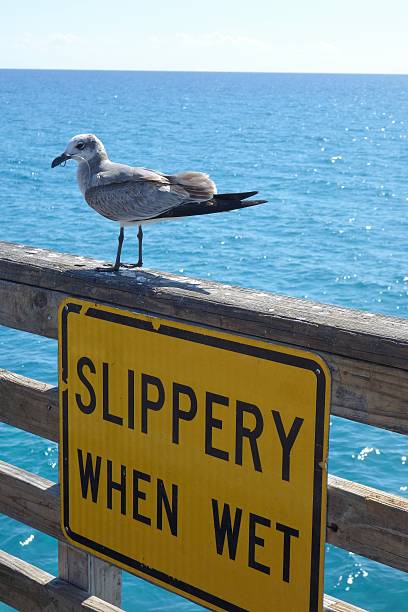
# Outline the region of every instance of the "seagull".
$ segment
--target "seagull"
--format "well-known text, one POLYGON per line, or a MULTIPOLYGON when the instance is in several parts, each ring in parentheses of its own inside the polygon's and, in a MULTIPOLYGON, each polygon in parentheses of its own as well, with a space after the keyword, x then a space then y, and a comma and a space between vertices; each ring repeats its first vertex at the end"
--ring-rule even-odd
POLYGON ((77 161, 77 180, 79 188, 89 206, 104 217, 119 223, 120 227, 116 259, 111 271, 118 271, 121 265, 121 256, 125 226, 138 225, 138 260, 134 267, 143 266, 142 256, 143 224, 184 217, 222 212, 263 204, 267 200, 246 200, 259 192, 230 193, 218 194, 216 186, 207 173, 187 171, 176 174, 166 174, 159 171, 112 162, 108 157, 104 146, 100 139, 93 134, 80 134, 71 138, 64 152, 52 161, 51 166, 53 168, 72 159, 77 161))

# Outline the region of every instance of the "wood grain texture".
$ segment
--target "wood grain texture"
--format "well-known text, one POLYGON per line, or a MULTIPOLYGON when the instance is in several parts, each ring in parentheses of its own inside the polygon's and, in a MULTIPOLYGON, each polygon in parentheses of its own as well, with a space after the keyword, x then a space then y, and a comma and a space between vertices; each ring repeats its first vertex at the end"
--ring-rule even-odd
POLYGON ((333 544, 393 567, 408 572, 408 499, 391 494, 344 479, 329 475, 328 498, 328 520, 327 541, 333 544))
POLYGON ((96 596, 105 601, 117 606, 121 606, 122 573, 120 569, 65 542, 58 542, 58 574, 60 578, 96 596))
POLYGON ((323 612, 366 612, 365 610, 352 604, 343 601, 328 595, 324 595, 323 606, 323 612))
POLYGON ((408 321, 401 319, 318 303, 206 281, 199 281, 146 269, 134 271, 126 269, 116 273, 98 270, 104 263, 99 261, 16 244, 0 242, 0 323, 26 330, 33 321, 32 331, 55 337, 55 305, 66 294, 103 302, 127 308, 132 308, 243 333, 345 357, 408 370, 408 321), (9 283, 32 287, 33 291, 26 290, 26 301, 16 298, 9 283), (14 300, 15 313, 7 305, 14 300))
POLYGON ((4 422, 47 439, 57 441, 59 437, 58 424, 58 389, 44 383, 0 369, 0 422, 4 422))
POLYGON ((59 521, 59 486, 51 481, 0 460, 0 512, 14 519, 56 538, 63 539, 59 521))
POLYGON ((331 412, 335 415, 407 435, 408 431, 408 371, 343 357, 321 353, 329 365, 332 376, 332 391, 331 412))
POLYGON ((77 548, 75 548, 66 542, 59 541, 58 544, 58 577, 77 587, 90 592, 89 585, 89 569, 88 565, 89 561, 89 555, 85 552, 77 548))
POLYGON ((0 551, 0 600, 13 607, 23 612, 77 612, 81 611, 108 612, 120 612, 121 608, 106 602, 95 596, 91 596, 84 590, 69 584, 34 566, 3 551, 0 551))
MULTIPOLYGON (((393 495, 340 478, 329 476, 328 499, 327 542, 404 571, 408 571, 408 499, 393 495)), ((0 461, 0 512, 64 541, 59 522, 59 503, 58 486, 50 481, 0 461)))
MULTIPOLYGON (((76 612, 84 610, 98 612, 118 612, 123 609, 106 602, 95 596, 91 596, 84 590, 70 584, 59 578, 55 578, 50 574, 5 552, 0 551, 0 600, 24 612, 76 612)), ((365 612, 362 609, 324 594, 323 607, 323 612, 365 612)))
MULTIPOLYGON (((26 471, 0 461, 0 512, 43 532, 64 541, 59 522, 59 486, 52 482, 26 471)), ((60 551, 59 566, 60 577, 69 582, 92 593, 113 604, 120 605, 121 595, 121 570, 115 567, 78 550, 74 550, 64 542, 63 547, 60 551), (82 558, 82 564, 78 561, 82 558)))
POLYGON ((95 270, 102 262, 43 250, 0 242, 0 323, 53 338, 57 338, 57 310, 59 302, 69 294, 131 309, 147 310, 154 314, 179 318, 202 324, 210 324, 224 329, 316 350, 326 359, 333 375, 332 414, 402 433, 408 434, 408 321, 258 292, 158 273, 124 270, 118 274, 95 270), (370 352, 362 349, 368 343, 370 352))
MULTIPOLYGON (((408 399, 408 372, 402 370, 324 354, 326 360, 330 367, 332 375, 332 401, 331 410, 332 414, 408 435, 408 416, 407 411, 408 399)), ((5 370, 0 370, 0 420, 14 426, 58 442, 58 390, 51 386, 5 370)))
POLYGON ((58 305, 62 298, 62 294, 58 292, 45 289, 34 288, 20 283, 7 282, 0 279, 0 324, 9 327, 30 332, 47 337, 57 337, 57 317, 58 305))

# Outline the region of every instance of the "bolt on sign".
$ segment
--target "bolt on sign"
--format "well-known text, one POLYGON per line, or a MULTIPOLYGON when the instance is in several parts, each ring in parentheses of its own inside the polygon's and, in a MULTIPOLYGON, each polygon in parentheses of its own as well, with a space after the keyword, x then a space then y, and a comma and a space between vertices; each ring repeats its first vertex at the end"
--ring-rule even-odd
POLYGON ((62 303, 59 314, 61 427, 62 528, 68 540, 76 546, 148 580, 215 610, 275 610, 318 611, 322 610, 323 559, 325 531, 330 374, 320 356, 253 338, 116 309, 69 298, 62 303))

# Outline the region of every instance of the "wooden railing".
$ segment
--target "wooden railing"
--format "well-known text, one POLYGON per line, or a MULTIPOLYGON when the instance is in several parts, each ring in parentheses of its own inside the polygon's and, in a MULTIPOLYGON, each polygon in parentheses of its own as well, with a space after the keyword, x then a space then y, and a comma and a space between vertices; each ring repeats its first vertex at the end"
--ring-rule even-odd
MULTIPOLYGON (((232 287, 212 282, 193 280, 148 270, 135 272, 126 270, 116 274, 101 270, 102 262, 24 246, 0 242, 0 324, 57 339, 57 310, 59 302, 66 296, 74 296, 128 309, 135 309, 194 323, 210 325, 224 330, 246 334, 316 351, 325 358, 332 372, 332 414, 404 434, 408 434, 408 321, 271 294, 232 287)), ((22 610, 44 610, 49 604, 58 610, 118 610, 121 603, 121 574, 119 569, 68 545, 64 540, 59 523, 59 484, 0 461, 0 512, 58 539, 58 579, 4 552, 0 552, 0 600, 22 610)), ((401 570, 408 571, 408 500, 339 477, 329 476, 328 499, 327 542, 401 570)), ((58 442, 58 391, 49 385, 1 369, 0 374, 0 420, 13 426, 58 442)), ((362 609, 325 595, 323 609, 350 612, 362 609)))

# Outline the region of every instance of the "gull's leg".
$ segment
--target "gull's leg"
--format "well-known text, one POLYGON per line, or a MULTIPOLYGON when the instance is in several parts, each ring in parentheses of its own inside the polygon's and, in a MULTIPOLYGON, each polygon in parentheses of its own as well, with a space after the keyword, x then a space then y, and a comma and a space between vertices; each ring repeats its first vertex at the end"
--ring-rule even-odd
POLYGON ((118 246, 115 264, 114 265, 112 269, 114 271, 118 271, 120 266, 121 253, 124 237, 124 228, 122 225, 120 228, 120 232, 118 238, 118 246))
POLYGON ((142 267, 143 263, 142 258, 142 246, 143 234, 142 227, 143 226, 139 225, 138 234, 137 233, 138 241, 138 261, 136 265, 136 267, 142 267))

